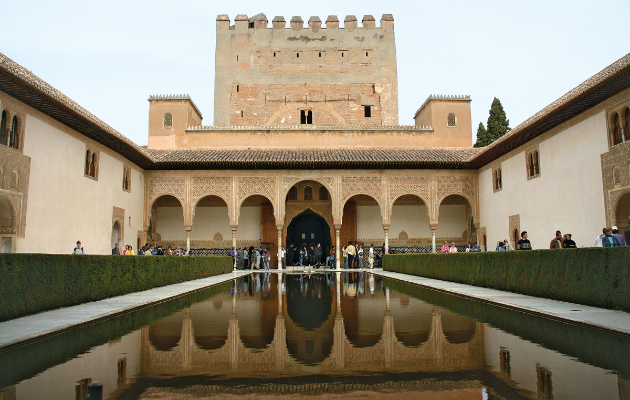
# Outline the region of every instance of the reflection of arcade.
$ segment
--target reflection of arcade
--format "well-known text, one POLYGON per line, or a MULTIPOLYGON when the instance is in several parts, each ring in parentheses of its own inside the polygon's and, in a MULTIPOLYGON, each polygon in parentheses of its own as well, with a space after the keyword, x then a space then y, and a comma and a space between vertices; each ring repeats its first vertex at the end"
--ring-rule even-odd
POLYGON ((380 279, 371 274, 333 272, 319 275, 296 275, 254 274, 237 282, 230 293, 223 293, 142 329, 142 371, 150 374, 207 373, 211 371, 230 371, 232 376, 249 371, 265 372, 298 371, 317 373, 340 371, 460 371, 484 367, 484 332, 482 324, 415 299, 383 288, 380 279))

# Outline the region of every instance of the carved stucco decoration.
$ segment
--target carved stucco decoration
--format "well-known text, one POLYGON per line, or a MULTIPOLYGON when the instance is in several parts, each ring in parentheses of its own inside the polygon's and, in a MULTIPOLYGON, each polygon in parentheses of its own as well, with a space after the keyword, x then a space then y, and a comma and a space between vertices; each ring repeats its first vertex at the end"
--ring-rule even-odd
POLYGON ((171 195, 177 198, 181 203, 184 208, 186 205, 186 177, 154 177, 150 178, 149 185, 148 204, 152 205, 157 198, 164 195, 171 195))
POLYGON ((341 177, 342 185, 342 192, 343 196, 340 205, 342 211, 346 202, 352 197, 356 195, 367 195, 374 198, 379 205, 382 218, 385 219, 383 195, 384 194, 382 178, 380 177, 368 177, 363 176, 359 177, 341 177))
POLYGON ((233 215, 232 194, 232 179, 228 177, 194 177, 192 181, 192 216, 194 217, 198 201, 207 196, 213 195, 218 197, 225 201, 228 208, 228 213, 231 220, 233 215))
POLYGON ((125 210, 121 208, 113 206, 112 222, 112 226, 117 222, 118 222, 119 234, 119 241, 122 243, 124 240, 124 230, 125 226, 124 222, 125 214, 125 210))
POLYGON ((31 158, 22 154, 21 151, 4 146, 0 146, 0 155, 2 174, 2 181, 0 181, 0 189, 6 190, 7 194, 15 194, 7 196, 14 209, 14 221, 15 227, 13 230, 18 237, 25 238, 26 226, 27 204, 28 196, 30 173, 31 158))
POLYGON ((22 196, 17 193, 13 193, 2 190, 0 190, 0 233, 9 234, 18 234, 20 233, 18 229, 20 221, 20 209, 22 202, 22 196))
POLYGON ((277 196, 276 177, 239 177, 237 181, 237 219, 240 215, 240 208, 244 200, 253 195, 260 195, 267 198, 272 204, 276 221, 279 221, 279 215, 281 215, 278 205, 277 196))
POLYGON ((606 225, 611 226, 619 223, 617 214, 618 212, 618 205, 620 197, 625 193, 630 192, 630 165, 628 161, 630 158, 630 141, 625 142, 612 147, 609 151, 601 155, 602 176, 604 187, 604 193, 606 209, 606 225), (619 179, 616 184, 614 170, 618 171, 619 179))
POLYGON ((436 194, 432 206, 432 214, 431 223, 438 223, 439 213, 439 208, 442 201, 447 197, 451 195, 459 195, 465 198, 469 203, 473 211, 474 222, 478 224, 479 220, 477 201, 476 177, 471 175, 467 176, 450 175, 448 176, 436 176, 436 194))
POLYGON ((428 176, 414 177, 394 176, 396 177, 390 177, 389 182, 389 218, 391 218, 394 202, 400 197, 404 195, 416 195, 424 202, 427 207, 427 212, 429 212, 430 196, 430 184, 428 176))

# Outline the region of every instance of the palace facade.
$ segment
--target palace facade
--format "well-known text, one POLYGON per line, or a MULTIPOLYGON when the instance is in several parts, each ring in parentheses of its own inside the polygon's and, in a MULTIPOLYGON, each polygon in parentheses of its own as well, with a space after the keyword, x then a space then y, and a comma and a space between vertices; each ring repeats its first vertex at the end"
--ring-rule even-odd
POLYGON ((393 16, 383 15, 379 24, 368 14, 359 24, 354 16, 346 16, 342 26, 335 15, 324 21, 312 16, 305 27, 302 18, 275 17, 270 25, 264 13, 250 18, 239 14, 232 23, 224 14, 217 18, 214 125, 204 125, 201 112, 188 95, 152 95, 149 99, 148 147, 140 147, 8 57, 0 54, 0 228, 3 252, 69 253, 79 239, 89 254, 109 254, 114 242, 138 247, 146 242, 198 250, 261 245, 275 254, 278 247, 321 245, 326 249, 356 242, 416 251, 432 251, 444 241, 465 245, 478 241, 483 249, 494 250, 496 242, 507 238, 514 244, 522 230, 527 230, 534 248, 547 248, 557 229, 571 234, 579 246, 589 245, 604 226, 625 226, 630 214, 630 59, 629 53, 546 107, 494 143, 482 149, 473 148, 469 96, 430 95, 414 115, 414 126, 398 126, 397 67, 393 16))

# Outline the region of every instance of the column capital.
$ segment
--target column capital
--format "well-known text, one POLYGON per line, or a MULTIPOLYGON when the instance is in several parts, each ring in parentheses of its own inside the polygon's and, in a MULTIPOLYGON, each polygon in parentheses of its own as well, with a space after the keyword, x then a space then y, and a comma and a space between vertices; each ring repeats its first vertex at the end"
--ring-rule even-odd
POLYGON ((236 231, 238 227, 238 224, 234 224, 236 225, 230 225, 230 226, 232 230, 232 231, 236 231))
POLYGON ((340 224, 334 224, 335 231, 336 230, 341 230, 342 225, 340 224))
POLYGON ((430 224, 430 228, 433 232, 434 231, 437 229, 437 224, 430 224))
POLYGON ((192 230, 192 226, 184 226, 185 230, 188 232, 190 232, 192 230))
POLYGON ((284 225, 276 225, 276 227, 278 231, 282 231, 284 227, 284 225))

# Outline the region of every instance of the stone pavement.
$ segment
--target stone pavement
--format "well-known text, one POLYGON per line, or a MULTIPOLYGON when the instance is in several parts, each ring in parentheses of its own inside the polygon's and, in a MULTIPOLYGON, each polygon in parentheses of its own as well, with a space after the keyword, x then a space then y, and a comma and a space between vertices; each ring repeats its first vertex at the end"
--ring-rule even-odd
POLYGON ((239 277, 250 274, 250 270, 229 273, 170 285, 93 302, 43 312, 15 319, 0 323, 0 349, 28 340, 35 339, 49 334, 56 333, 77 326, 129 311, 161 301, 179 296, 239 277))
POLYGON ((404 274, 390 271, 379 270, 373 270, 378 275, 407 282, 429 288, 471 299, 478 300, 529 313, 535 314, 566 322, 581 324, 625 334, 630 336, 630 313, 587 306, 583 305, 536 297, 486 288, 404 274))

